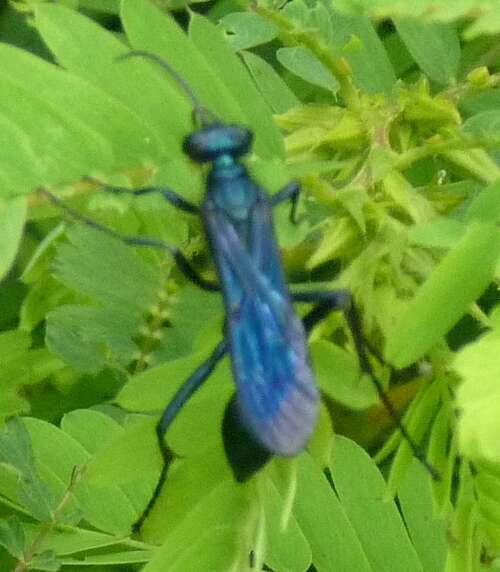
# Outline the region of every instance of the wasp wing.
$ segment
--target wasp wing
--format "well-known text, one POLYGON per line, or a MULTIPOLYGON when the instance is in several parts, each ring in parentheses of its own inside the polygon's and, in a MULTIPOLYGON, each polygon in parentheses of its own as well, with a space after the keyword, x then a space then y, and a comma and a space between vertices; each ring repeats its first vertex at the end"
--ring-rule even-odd
POLYGON ((295 455, 303 449, 313 430, 317 413, 318 395, 310 367, 303 324, 295 313, 286 286, 267 201, 258 201, 246 226, 249 230, 244 242, 230 219, 220 209, 214 209, 206 216, 223 285, 225 302, 228 315, 228 331, 233 371, 237 386, 236 404, 243 424, 270 453, 287 456, 295 455))

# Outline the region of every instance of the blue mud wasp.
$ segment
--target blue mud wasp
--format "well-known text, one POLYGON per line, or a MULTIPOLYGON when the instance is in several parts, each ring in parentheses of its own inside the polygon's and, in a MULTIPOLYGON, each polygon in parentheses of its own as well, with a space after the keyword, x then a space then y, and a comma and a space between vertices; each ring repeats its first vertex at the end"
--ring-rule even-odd
POLYGON ((130 245, 158 248, 170 253, 186 277, 205 290, 222 292, 226 314, 225 335, 205 362, 187 379, 167 406, 157 425, 157 438, 165 462, 153 496, 136 526, 138 530, 153 506, 165 481, 173 454, 164 441, 164 436, 182 407, 207 379, 224 356, 229 353, 237 391, 226 408, 222 429, 226 455, 237 481, 246 481, 273 456, 295 456, 304 449, 314 429, 320 397, 314 379, 308 354, 306 338, 311 329, 332 310, 343 310, 350 327, 362 370, 372 378, 383 402, 415 454, 434 475, 435 471, 425 460, 421 450, 412 440, 370 366, 361 331, 361 324, 349 293, 345 290, 289 292, 273 226, 272 208, 286 201, 291 201, 290 219, 295 222, 300 189, 296 183, 290 183, 275 195, 269 196, 250 176, 241 158, 251 150, 252 131, 242 126, 223 123, 200 104, 189 86, 167 62, 148 52, 131 51, 118 59, 143 58, 163 68, 193 104, 193 121, 200 126, 185 138, 182 149, 195 163, 211 163, 206 182, 206 193, 201 206, 190 203, 168 188, 149 187, 135 190, 104 185, 110 192, 140 195, 159 193, 176 208, 201 217, 217 272, 218 282, 209 281, 200 275, 178 248, 153 238, 122 236, 73 210, 47 191, 41 191, 72 216, 88 225, 115 236, 130 245), (293 309, 293 302, 312 303, 313 307, 301 320, 293 309))

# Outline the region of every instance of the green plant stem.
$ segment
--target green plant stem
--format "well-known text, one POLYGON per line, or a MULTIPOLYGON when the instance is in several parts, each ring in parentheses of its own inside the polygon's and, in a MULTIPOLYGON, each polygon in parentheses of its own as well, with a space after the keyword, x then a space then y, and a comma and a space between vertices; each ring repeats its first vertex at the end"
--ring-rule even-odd
POLYGON ((73 472, 70 483, 67 489, 58 505, 54 510, 51 521, 43 524, 38 534, 34 539, 29 549, 25 552, 23 560, 18 562, 13 572, 25 572, 29 569, 33 559, 39 551, 45 540, 57 524, 73 495, 74 489, 82 477, 83 469, 76 467, 73 472))
MULTIPOLYGON (((33 559, 39 552, 44 542, 56 526, 61 527, 58 521, 60 520, 64 511, 71 500, 76 486, 82 478, 85 468, 77 467, 74 471, 69 485, 57 507, 55 508, 51 521, 43 524, 38 534, 34 539, 29 548, 25 553, 23 560, 18 562, 13 572, 27 572, 30 568, 33 559)), ((154 547, 145 543, 129 538, 119 540, 119 544, 132 548, 136 548, 142 550, 153 550, 154 547)), ((66 526, 62 526, 62 528, 72 531, 78 530, 78 527, 66 526)), ((115 538, 109 537, 113 540, 117 540, 115 538)))
POLYGON ((347 107, 351 109, 359 109, 360 104, 358 92, 353 84, 351 67, 345 58, 338 58, 333 55, 330 46, 321 40, 308 30, 299 28, 288 18, 283 13, 264 6, 255 6, 255 11, 262 16, 275 24, 279 28, 281 37, 284 42, 294 45, 299 45, 308 48, 338 81, 340 85, 339 93, 344 101, 347 107))
MULTIPOLYGON (((461 99, 465 97, 479 94, 484 92, 488 89, 498 88, 500 85, 500 74, 496 73, 490 75, 486 84, 482 87, 469 82, 461 83, 451 87, 442 92, 442 95, 448 99, 456 103, 461 99)), ((498 59, 500 48, 495 47, 493 51, 494 57, 498 59)))
MULTIPOLYGON (((404 171, 419 161, 432 155, 443 154, 455 151, 461 151, 475 149, 496 149, 500 148, 500 140, 496 140, 480 138, 462 138, 464 139, 446 140, 434 142, 410 149, 399 156, 395 164, 395 168, 400 171, 404 171)), ((474 174, 482 177, 485 181, 490 182, 498 176, 498 171, 496 174, 491 172, 480 174, 475 169, 474 174)))

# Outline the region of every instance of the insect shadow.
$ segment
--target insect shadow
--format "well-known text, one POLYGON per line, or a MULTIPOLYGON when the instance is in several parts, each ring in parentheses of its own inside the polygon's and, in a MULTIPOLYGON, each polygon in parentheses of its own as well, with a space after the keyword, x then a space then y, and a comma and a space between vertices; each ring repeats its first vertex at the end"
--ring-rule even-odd
POLYGON ((184 275, 202 289, 222 293, 226 314, 225 335, 209 356, 183 384, 166 407, 157 425, 156 432, 164 463, 154 494, 134 528, 139 530, 155 503, 164 484, 173 455, 164 439, 166 432, 184 405, 207 379, 224 356, 229 353, 236 391, 225 409, 222 431, 226 456, 237 481, 243 482, 263 467, 272 456, 293 457, 305 448, 315 427, 320 398, 311 367, 307 346, 307 333, 331 311, 342 310, 350 328, 362 371, 370 376, 382 401, 414 453, 434 478, 438 478, 436 471, 426 460, 423 452, 408 433, 397 412, 371 368, 358 314, 347 290, 289 292, 273 225, 272 209, 285 201, 291 202, 290 219, 295 223, 300 187, 293 181, 271 197, 250 176, 241 158, 251 150, 253 133, 243 126, 224 123, 200 104, 189 85, 169 64, 152 53, 133 50, 118 59, 143 58, 163 68, 192 103, 194 123, 199 127, 184 139, 183 150, 196 164, 209 163, 205 196, 200 206, 193 204, 168 188, 150 187, 135 190, 106 186, 109 192, 139 196, 157 192, 176 209, 201 217, 219 281, 213 282, 201 276, 177 247, 155 238, 122 235, 80 214, 43 188, 41 192, 73 217, 89 226, 114 236, 129 245, 161 249, 171 254, 184 275), (300 320, 294 309, 293 302, 312 304, 312 309, 300 320))

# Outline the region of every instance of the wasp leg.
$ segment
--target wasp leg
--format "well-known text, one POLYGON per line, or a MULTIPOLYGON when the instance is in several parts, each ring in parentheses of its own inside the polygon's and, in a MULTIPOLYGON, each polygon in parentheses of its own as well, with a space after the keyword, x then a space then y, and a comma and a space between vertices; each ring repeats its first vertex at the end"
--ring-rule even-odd
POLYGON ((300 186, 297 182, 293 181, 288 183, 285 187, 271 197, 271 204, 273 207, 278 205, 284 202, 289 200, 291 204, 290 218, 291 222, 295 224, 298 223, 297 212, 299 198, 301 190, 300 186))
POLYGON ((219 285, 215 282, 204 278, 194 269, 189 261, 177 246, 171 245, 159 239, 148 237, 140 237, 124 235, 83 215, 67 205, 60 199, 45 189, 40 189, 40 192, 44 194, 49 200, 68 214, 74 219, 90 227, 114 237, 129 245, 154 248, 168 252, 173 256, 181 272, 191 281, 203 289, 209 291, 220 291, 219 285))
POLYGON ((147 506, 142 514, 133 527, 133 532, 139 532, 145 520, 153 508, 160 494, 166 479, 169 467, 174 457, 172 452, 164 440, 165 435, 170 426, 182 408, 195 392, 199 389, 212 373, 216 366, 228 351, 228 346, 227 342, 224 338, 216 347, 208 358, 184 383, 178 390, 165 409, 156 427, 156 432, 159 446, 163 460, 163 466, 154 492, 147 506))
POLYGON ((440 474, 426 459, 424 451, 413 439, 406 428, 398 412, 386 393, 379 379, 375 376, 367 354, 367 345, 363 336, 361 322, 358 312, 352 301, 352 297, 347 290, 339 290, 335 291, 301 292, 292 293, 292 300, 296 302, 315 303, 315 307, 307 313, 303 319, 304 327, 308 333, 312 328, 332 311, 343 311, 350 329, 362 371, 369 375, 383 404, 393 419, 400 432, 411 448, 414 455, 423 465, 434 480, 440 480, 440 474))
POLYGON ((173 206, 178 209, 191 214, 199 214, 199 207, 184 198, 174 191, 166 187, 156 187, 154 186, 137 189, 131 189, 124 187, 109 185, 92 177, 86 177, 85 180, 101 185, 106 192, 110 192, 116 194, 130 194, 136 196, 141 196, 149 194, 159 194, 168 202, 173 206))

